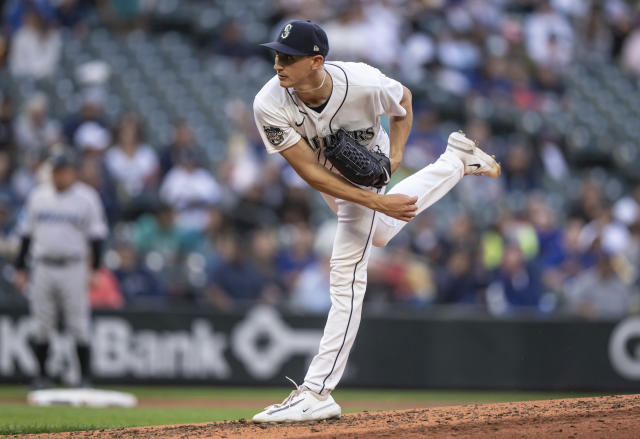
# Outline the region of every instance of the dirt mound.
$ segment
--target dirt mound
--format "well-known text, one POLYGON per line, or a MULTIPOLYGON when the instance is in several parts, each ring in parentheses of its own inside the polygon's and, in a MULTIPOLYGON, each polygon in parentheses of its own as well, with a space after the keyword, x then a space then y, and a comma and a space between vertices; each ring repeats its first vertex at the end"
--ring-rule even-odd
POLYGON ((245 420, 190 425, 164 426, 67 433, 45 436, 52 438, 202 438, 255 438, 264 439, 287 438, 416 438, 420 437, 439 438, 538 438, 542 437, 563 438, 619 438, 640 437, 640 395, 615 396, 492 404, 472 404, 457 406, 382 412, 369 412, 346 414, 339 420, 287 425, 273 425, 255 424, 245 420))

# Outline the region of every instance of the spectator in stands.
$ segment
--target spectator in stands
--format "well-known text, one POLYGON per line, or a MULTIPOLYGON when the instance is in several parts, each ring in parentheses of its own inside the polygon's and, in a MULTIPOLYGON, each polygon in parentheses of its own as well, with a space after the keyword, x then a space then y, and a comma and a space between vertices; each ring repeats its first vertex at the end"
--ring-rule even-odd
POLYGON ((539 188, 539 167, 534 166, 534 159, 531 146, 527 139, 520 138, 510 143, 503 165, 503 177, 507 190, 511 192, 517 191, 526 192, 539 188))
POLYGON ((316 262, 317 257, 313 249, 313 231, 308 223, 302 222, 285 226, 284 234, 289 241, 279 250, 276 260, 278 274, 283 283, 288 290, 294 285, 297 277, 305 267, 316 262))
POLYGON ((628 245, 624 252, 631 266, 635 268, 635 276, 640 281, 640 183, 631 190, 629 195, 623 197, 614 204, 612 212, 614 219, 628 228, 631 235, 628 245))
POLYGON ((576 50, 578 50, 580 56, 597 61, 606 61, 610 59, 611 49, 613 42, 613 35, 610 27, 607 22, 605 7, 599 2, 592 2, 585 18, 579 23, 580 29, 576 36, 576 50))
POLYGON ((621 243, 614 239, 610 243, 605 232, 595 244, 597 257, 597 262, 596 266, 577 275, 573 281, 568 284, 565 297, 566 307, 571 313, 590 318, 612 318, 617 319, 627 315, 630 311, 632 292, 631 286, 625 282, 616 267, 616 259, 622 252, 621 243))
POLYGON ((11 191, 15 197, 15 201, 20 204, 24 203, 28 195, 31 191, 46 174, 42 172, 46 166, 47 154, 40 154, 38 155, 32 154, 30 155, 25 155, 19 166, 16 166, 11 174, 11 191))
POLYGON ((14 131, 14 110, 13 101, 9 95, 5 92, 0 91, 0 151, 14 153, 15 146, 14 131))
POLYGON ((153 213, 144 214, 137 219, 133 226, 132 233, 132 242, 135 246, 139 257, 153 262, 153 268, 157 273, 156 277, 162 284, 171 298, 178 299, 184 299, 191 296, 192 292, 189 279, 190 271, 189 258, 196 252, 202 253, 205 265, 209 249, 204 240, 204 234, 199 231, 183 228, 175 223, 175 213, 173 207, 161 201, 153 209, 153 213))
POLYGON ((160 155, 160 164, 162 175, 166 175, 177 163, 182 151, 189 150, 193 152, 197 158, 198 163, 204 168, 209 168, 208 158, 205 150, 197 145, 192 128, 186 120, 180 120, 175 125, 173 131, 173 138, 172 143, 166 146, 162 151, 160 155))
POLYGON ((4 25, 13 33, 19 29, 25 23, 26 15, 29 9, 34 10, 48 21, 55 20, 55 10, 51 0, 9 0, 4 2, 4 25))
POLYGON ((604 240, 601 245, 607 245, 606 250, 610 250, 610 248, 614 248, 616 252, 622 252, 630 242, 631 236, 628 227, 623 223, 616 220, 610 207, 605 207, 596 218, 586 224, 582 228, 578 237, 580 245, 584 248, 590 248, 598 243, 598 239, 604 240))
POLYGON ((622 48, 621 61, 622 66, 629 72, 636 75, 640 75, 640 26, 636 26, 633 30, 627 37, 622 48))
POLYGON ((490 98, 493 104, 504 104, 509 102, 513 85, 509 76, 509 63, 506 56, 495 56, 487 57, 482 66, 482 73, 475 86, 476 90, 484 96, 490 98))
POLYGON ((175 214, 172 206, 161 202, 155 208, 152 214, 145 214, 138 218, 134 225, 132 233, 132 241, 140 255, 146 255, 150 253, 155 253, 162 256, 165 262, 164 265, 170 267, 178 265, 183 254, 196 249, 199 245, 200 235, 188 230, 183 229, 175 223, 175 214))
POLYGON ((14 192, 12 181, 12 172, 13 172, 11 155, 8 152, 0 150, 0 199, 12 209, 19 210, 21 206, 14 192))
POLYGON ((106 151, 104 158, 107 168, 117 184, 120 203, 128 209, 133 216, 138 209, 146 204, 151 197, 159 176, 159 164, 155 150, 144 142, 138 115, 133 113, 128 113, 122 117, 118 127, 114 145, 106 151))
POLYGON ((9 263, 14 260, 19 246, 18 237, 14 234, 15 222, 16 217, 12 207, 12 201, 5 193, 0 193, 0 260, 2 260, 9 263))
MULTIPOLYGON (((466 73, 468 74, 479 65, 481 58, 481 52, 475 43, 464 33, 452 31, 446 31, 438 38, 437 53, 438 59, 441 65, 447 69, 451 69, 466 73)), ((465 75, 467 80, 472 78, 465 75)))
POLYGON ((537 239, 539 246, 537 260, 542 271, 549 267, 554 267, 560 264, 564 257, 564 246, 562 229, 558 227, 556 215, 548 203, 539 195, 533 195, 528 199, 527 216, 531 221, 537 235, 537 239))
POLYGON ((436 283, 432 273, 425 261, 417 257, 411 250, 410 242, 407 235, 394 238, 394 243, 387 248, 380 269, 390 290, 390 300, 394 303, 400 303, 416 307, 421 307, 436 301, 436 283))
POLYGON ((73 145, 80 151, 80 157, 79 176, 80 180, 96 189, 100 196, 104 206, 106 217, 111 227, 116 221, 120 213, 120 206, 118 201, 116 184, 106 167, 104 160, 104 153, 111 144, 111 137, 108 131, 96 122, 84 122, 75 133, 73 145))
POLYGON ((562 240, 559 258, 547 259, 548 265, 542 267, 542 281, 545 291, 559 294, 563 294, 567 282, 583 271, 595 264, 595 255, 580 242, 580 233, 584 225, 580 219, 574 218, 570 218, 565 221, 562 231, 562 240))
POLYGON ((437 302, 447 304, 477 304, 481 303, 482 299, 480 295, 481 286, 474 271, 474 254, 464 249, 454 249, 449 255, 444 266, 436 270, 437 302))
POLYGON ((630 225, 631 240, 624 252, 624 256, 628 262, 628 267, 630 270, 629 276, 636 285, 636 291, 640 293, 640 216, 635 222, 630 225))
MULTIPOLYGON (((403 166, 416 170, 420 169, 424 164, 433 162, 439 157, 442 147, 446 142, 438 128, 439 120, 439 116, 437 110, 428 106, 424 106, 420 108, 414 108, 414 117, 413 128, 408 138, 403 157, 403 166)), ((483 142, 483 149, 485 145, 483 142)))
POLYGON ((633 188, 631 189, 629 194, 619 199, 613 206, 612 213, 616 220, 628 226, 630 226, 640 220, 640 184, 638 184, 633 188))
POLYGON ((264 300, 270 303, 280 303, 285 299, 288 292, 278 272, 278 268, 276 263, 278 248, 278 242, 275 230, 267 228, 262 228, 254 231, 251 237, 251 245, 250 260, 260 274, 265 284, 263 296, 264 300))
POLYGON ((87 121, 82 123, 75 132, 73 139, 73 145, 83 154, 87 154, 99 156, 101 157, 103 154, 111 144, 111 136, 106 128, 94 121, 87 121))
MULTIPOLYGON (((266 199, 267 189, 265 185, 256 183, 251 186, 235 200, 235 202, 231 208, 229 214, 233 221, 235 226, 240 233, 252 231, 261 227, 277 227, 279 224, 276 210, 282 204, 279 203, 275 206, 269 204, 266 199)), ((280 194, 284 192, 284 188, 280 187, 280 194)))
POLYGON ((497 313, 508 311, 527 310, 535 310, 539 304, 542 292, 538 272, 532 264, 528 264, 518 242, 507 242, 504 251, 504 257, 501 265, 494 273, 492 283, 488 286, 487 298, 490 311, 497 313))
POLYGON ((123 307, 124 301, 122 294, 119 288, 117 280, 114 274, 107 267, 101 267, 94 277, 90 286, 89 295, 90 305, 92 309, 118 309, 123 307))
POLYGON ((540 158, 544 167, 545 175, 560 183, 565 181, 569 175, 569 166, 566 160, 565 156, 560 147, 561 142, 559 136, 551 131, 547 133, 543 133, 538 139, 538 142, 540 154, 540 158))
POLYGON ((48 100, 45 94, 41 93, 36 93, 28 98, 23 110, 16 120, 14 129, 16 142, 18 149, 19 160, 23 163, 27 156, 37 156, 50 153, 49 149, 61 139, 58 123, 48 115, 48 100))
POLYGON ((106 96, 106 91, 100 87, 90 87, 82 90, 82 103, 78 112, 70 115, 65 119, 63 126, 63 132, 68 144, 74 144, 76 133, 80 126, 87 122, 92 122, 96 123, 106 130, 109 130, 109 125, 103 113, 106 96))
POLYGON ((450 225, 448 228, 446 236, 442 240, 445 247, 451 251, 458 249, 462 249, 472 252, 478 245, 478 239, 472 219, 468 213, 461 213, 450 220, 450 225))
POLYGON ((122 0, 105 0, 97 2, 97 7, 103 22, 117 32, 128 32, 140 28, 144 25, 146 13, 149 12, 149 9, 155 6, 155 2, 122 0))
POLYGON ((512 105, 519 111, 536 110, 540 110, 540 99, 534 88, 530 70, 527 67, 528 59, 523 57, 519 58, 514 57, 509 60, 507 72, 508 72, 508 79, 510 86, 510 97, 512 105))
POLYGON ((304 268, 296 279, 291 290, 291 297, 290 302, 292 307, 295 311, 316 314, 321 314, 325 313, 330 309, 331 305, 330 297, 328 293, 329 287, 330 259, 326 256, 321 254, 316 261, 304 268))
MULTIPOLYGON (((290 186, 285 189, 284 196, 277 206, 273 206, 277 211, 282 224, 293 224, 306 223, 311 220, 313 210, 310 201, 308 187, 290 186)), ((264 194, 263 194, 264 198, 268 197, 264 194)))
POLYGON ((58 0, 56 7, 56 16, 58 21, 61 26, 73 30, 76 35, 80 36, 85 35, 88 30, 86 20, 89 9, 87 2, 83 0, 58 0))
POLYGON ((138 305, 159 304, 166 303, 167 298, 165 292, 153 273, 143 265, 137 256, 136 250, 133 245, 127 242, 121 242, 116 244, 115 249, 117 256, 117 265, 113 272, 117 280, 121 291, 128 305, 138 305))
POLYGON ((223 26, 220 34, 213 39, 211 50, 213 54, 228 57, 235 58, 237 61, 242 62, 247 59, 258 54, 258 47, 254 44, 247 41, 243 27, 241 23, 232 19, 226 22, 223 26))
POLYGON ((51 18, 41 14, 32 4, 28 4, 26 10, 23 24, 15 33, 12 38, 9 59, 9 67, 12 74, 17 77, 22 76, 28 76, 38 79, 52 75, 56 70, 60 57, 62 45, 61 35, 51 18))
POLYGON ((22 301, 21 305, 25 305, 24 296, 17 294, 11 294, 14 290, 13 284, 13 275, 11 270, 19 249, 19 237, 14 233, 15 225, 15 216, 16 212, 12 207, 11 201, 4 193, 0 192, 0 303, 5 303, 8 301, 22 301))
POLYGON ((584 180, 581 184, 579 197, 574 201, 570 207, 569 212, 570 216, 579 218, 586 223, 591 221, 600 216, 605 208, 604 201, 604 196, 602 192, 602 188, 600 184, 594 180, 584 180))
POLYGON ((550 0, 543 0, 538 6, 536 12, 528 16, 525 23, 525 40, 527 52, 530 58, 535 62, 557 68, 566 67, 571 60, 573 47, 574 33, 570 24, 564 16, 553 9, 550 0))
POLYGON ((221 255, 221 262, 208 274, 208 284, 205 294, 206 300, 215 307, 222 310, 231 310, 249 306, 257 301, 261 301, 264 297, 266 284, 260 273, 249 259, 249 254, 241 248, 240 237, 233 231, 228 231, 219 237, 217 245, 221 255))
POLYGON ((201 167, 194 151, 187 149, 180 154, 178 162, 168 173, 165 177, 160 188, 160 196, 162 200, 172 206, 176 213, 176 223, 183 228, 198 231, 203 231, 207 225, 209 208, 217 204, 221 198, 221 193, 218 183, 209 171, 201 167))
POLYGON ((324 28, 326 32, 330 37, 329 43, 333 57, 347 61, 364 60, 369 60, 375 50, 375 46, 369 40, 371 33, 377 31, 374 29, 368 29, 369 24, 365 15, 365 9, 360 1, 355 1, 343 4, 338 10, 334 19, 325 24, 324 28))
POLYGON ((546 201, 539 195, 533 195, 529 200, 527 211, 536 232, 539 245, 539 251, 536 259, 541 275, 541 281, 545 292, 561 293, 564 288, 565 282, 589 264, 588 256, 578 242, 578 236, 583 223, 578 220, 568 221, 563 229, 558 223, 557 215, 546 201))
POLYGON ((396 63, 400 49, 399 32, 401 21, 395 8, 390 8, 378 2, 364 6, 364 1, 353 1, 341 4, 334 20, 329 21, 323 28, 330 37, 329 43, 333 57, 347 61, 356 60, 367 60, 374 65, 389 67, 396 63))

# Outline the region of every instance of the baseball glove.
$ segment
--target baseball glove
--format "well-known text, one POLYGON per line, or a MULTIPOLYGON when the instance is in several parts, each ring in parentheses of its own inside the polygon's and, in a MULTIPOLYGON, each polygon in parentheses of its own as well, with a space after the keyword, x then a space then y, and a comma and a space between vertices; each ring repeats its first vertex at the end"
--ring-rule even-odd
POLYGON ((325 156, 330 162, 346 179, 355 184, 363 186, 371 186, 376 188, 380 188, 384 186, 389 182, 391 173, 390 161, 387 156, 379 152, 369 150, 358 143, 348 132, 341 128, 336 133, 335 139, 331 145, 327 145, 324 152, 325 156))

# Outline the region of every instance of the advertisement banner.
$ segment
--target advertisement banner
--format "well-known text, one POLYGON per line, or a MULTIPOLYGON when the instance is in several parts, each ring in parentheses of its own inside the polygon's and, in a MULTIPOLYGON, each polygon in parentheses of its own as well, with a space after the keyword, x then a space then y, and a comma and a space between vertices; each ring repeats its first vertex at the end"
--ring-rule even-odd
MULTIPOLYGON (((618 322, 600 322, 545 320, 500 320, 476 318, 440 319, 432 317, 386 317, 365 315, 341 385, 348 386, 417 388, 599 390, 640 390, 640 318, 631 318, 618 322)), ((317 351, 325 319, 321 316, 314 317, 284 314, 272 307, 260 306, 245 313, 135 311, 99 312, 94 315, 92 334, 92 371, 95 383, 199 383, 245 385, 285 385, 285 375, 302 382, 307 366, 317 351)), ((36 372, 36 361, 29 343, 33 332, 32 320, 24 310, 0 312, 0 382, 24 382, 36 372)), ((78 369, 71 338, 63 332, 51 336, 51 354, 47 366, 50 373, 71 382, 77 377, 78 369)))

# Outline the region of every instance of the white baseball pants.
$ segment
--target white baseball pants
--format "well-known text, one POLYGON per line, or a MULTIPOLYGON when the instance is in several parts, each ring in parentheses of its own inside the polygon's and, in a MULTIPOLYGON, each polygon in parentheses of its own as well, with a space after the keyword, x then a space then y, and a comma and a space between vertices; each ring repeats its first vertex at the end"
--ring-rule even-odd
MULTIPOLYGON (((331 258, 330 287, 331 307, 321 340, 318 354, 312 359, 303 384, 313 391, 320 393, 330 392, 336 387, 342 376, 359 327, 362 307, 367 281, 367 266, 372 244, 376 246, 384 246, 408 223, 387 216, 355 203, 345 201, 323 194, 324 198, 338 217, 338 224, 331 258)), ((444 152, 438 160, 399 182, 389 193, 400 193, 417 197, 418 214, 446 195, 464 176, 464 167, 460 159, 450 152, 444 152)))
POLYGON ((36 329, 35 334, 35 340, 40 343, 48 342, 49 337, 57 328, 58 312, 62 311, 65 329, 73 336, 76 343, 88 344, 90 339, 90 307, 88 293, 88 267, 86 262, 84 260, 59 266, 46 264, 35 260, 29 287, 29 298, 31 313, 34 317, 36 329))

